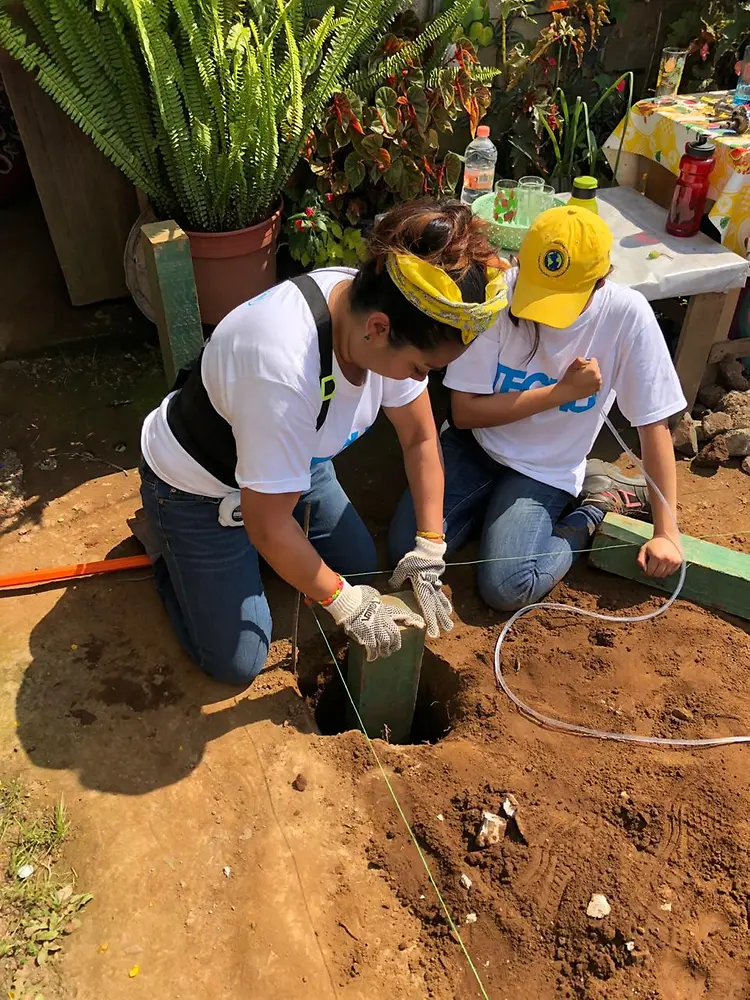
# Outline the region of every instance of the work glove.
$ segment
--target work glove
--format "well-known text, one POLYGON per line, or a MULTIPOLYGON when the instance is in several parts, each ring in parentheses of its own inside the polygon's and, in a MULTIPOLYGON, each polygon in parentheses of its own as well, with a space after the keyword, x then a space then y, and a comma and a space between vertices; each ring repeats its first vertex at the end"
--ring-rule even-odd
POLYGON ((367 661, 373 661, 380 657, 386 657, 399 650, 402 644, 400 626, 415 626, 424 629, 425 623, 417 614, 382 602, 380 594, 374 588, 362 585, 352 586, 343 581, 341 594, 325 608, 332 616, 337 625, 342 626, 347 634, 353 638, 365 648, 367 661))
POLYGON ((444 559, 446 544, 444 540, 435 540, 417 537, 414 549, 407 553, 399 562, 389 584, 391 588, 397 590, 401 588, 406 580, 410 581, 424 618, 428 636, 436 639, 442 631, 450 631, 453 627, 451 603, 443 592, 441 579, 446 567, 444 559))

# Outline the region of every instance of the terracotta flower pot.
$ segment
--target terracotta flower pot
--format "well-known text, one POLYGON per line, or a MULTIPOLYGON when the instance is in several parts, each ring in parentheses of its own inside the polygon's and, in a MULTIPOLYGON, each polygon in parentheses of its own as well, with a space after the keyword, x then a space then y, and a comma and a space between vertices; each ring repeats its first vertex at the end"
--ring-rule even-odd
POLYGON ((215 325, 235 307, 271 287, 276 281, 276 249, 280 226, 282 205, 269 219, 254 226, 231 232, 213 233, 187 232, 190 242, 202 323, 215 325))

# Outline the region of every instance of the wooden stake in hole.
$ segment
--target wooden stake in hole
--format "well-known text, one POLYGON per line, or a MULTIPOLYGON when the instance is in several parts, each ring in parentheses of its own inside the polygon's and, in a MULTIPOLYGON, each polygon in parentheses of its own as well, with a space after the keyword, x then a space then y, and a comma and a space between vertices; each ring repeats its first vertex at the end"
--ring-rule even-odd
MULTIPOLYGON (((298 591, 296 594, 292 636, 292 649, 291 664, 292 672, 296 674, 297 670, 298 654, 298 631, 302 594, 298 591)), ((309 538, 309 534, 311 511, 311 503, 307 502, 305 506, 304 514, 303 527, 306 538, 309 538)))

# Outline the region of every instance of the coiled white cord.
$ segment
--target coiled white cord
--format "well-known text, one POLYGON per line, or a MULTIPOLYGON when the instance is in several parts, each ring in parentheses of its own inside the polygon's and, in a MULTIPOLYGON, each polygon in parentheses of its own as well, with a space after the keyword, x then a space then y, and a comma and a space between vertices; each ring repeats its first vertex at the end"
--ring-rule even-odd
MULTIPOLYGON (((599 730, 558 720, 539 712, 521 700, 510 688, 502 673, 502 645, 510 630, 518 619, 536 609, 562 611, 608 622, 623 623, 643 622, 657 617, 665 613, 677 599, 683 587, 687 568, 684 553, 680 550, 683 558, 677 585, 671 596, 656 610, 645 614, 633 616, 604 614, 553 602, 540 602, 529 605, 515 612, 502 629, 495 648, 495 676, 500 687, 521 712, 540 724, 564 732, 604 740, 671 747, 692 748, 704 748, 750 742, 750 735, 701 739, 678 739, 653 737, 599 730)), ((603 419, 619 444, 642 471, 648 482, 668 510, 677 529, 677 523, 662 493, 646 471, 641 461, 626 444, 607 416, 603 419)))

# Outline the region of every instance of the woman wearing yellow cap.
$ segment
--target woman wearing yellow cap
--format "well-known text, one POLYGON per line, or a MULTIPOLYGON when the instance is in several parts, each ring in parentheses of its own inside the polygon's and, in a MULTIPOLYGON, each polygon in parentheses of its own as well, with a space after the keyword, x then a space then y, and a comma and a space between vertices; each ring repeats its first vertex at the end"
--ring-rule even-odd
POLYGON ((375 229, 368 259, 360 269, 328 268, 280 285, 234 310, 218 325, 195 366, 143 424, 142 499, 158 549, 155 567, 157 586, 175 630, 186 650, 205 672, 229 683, 248 684, 263 666, 271 639, 271 617, 259 570, 261 556, 286 582, 320 604, 374 658, 400 646, 399 621, 423 622, 432 636, 451 627, 451 607, 439 583, 444 570, 443 477, 437 434, 426 389, 428 372, 453 362, 506 305, 505 284, 483 230, 467 208, 419 202, 405 205, 385 215, 375 229), (411 581, 425 619, 402 617, 363 582, 377 568, 373 540, 336 479, 331 459, 367 431, 382 407, 397 431, 416 510, 415 532, 392 580, 396 587, 411 581), (309 504, 309 541, 302 527, 309 504))
MULTIPOLYGON (((485 602, 499 610, 513 610, 539 600, 563 577, 580 551, 585 550, 607 511, 654 518, 654 535, 637 556, 642 569, 650 576, 665 577, 679 568, 681 557, 675 540, 676 472, 667 418, 685 408, 686 402, 653 311, 641 294, 609 280, 612 237, 607 225, 592 212, 572 207, 559 207, 542 214, 532 226, 520 250, 518 270, 508 272, 509 309, 449 367, 444 383, 452 389, 452 425, 441 435, 446 474, 444 525, 449 553, 477 529, 481 531, 479 587, 485 602), (586 460, 615 398, 622 413, 639 432, 645 468, 667 500, 673 516, 647 489, 645 480, 625 478, 613 465, 586 460)), ((414 520, 411 498, 405 495, 390 534, 393 556, 403 551, 414 520)))

